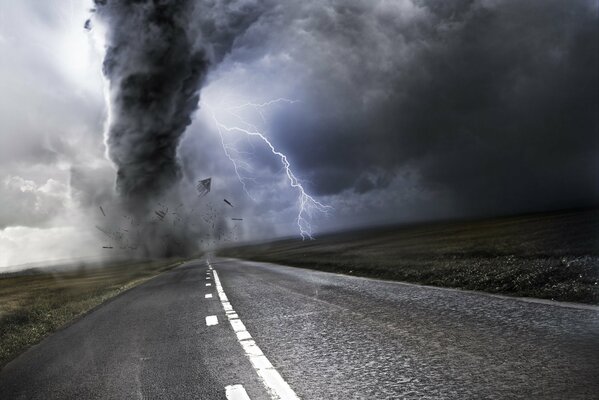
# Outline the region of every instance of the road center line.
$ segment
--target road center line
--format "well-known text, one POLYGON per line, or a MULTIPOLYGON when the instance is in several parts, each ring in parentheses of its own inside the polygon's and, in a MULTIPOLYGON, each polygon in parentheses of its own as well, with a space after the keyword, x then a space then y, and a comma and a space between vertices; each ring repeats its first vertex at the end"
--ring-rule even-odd
POLYGON ((212 316, 206 316, 205 321, 206 319, 206 325, 209 326, 217 325, 218 323, 218 317, 214 315, 210 315, 212 316))
MULTIPOLYGON (((213 269, 214 280, 221 303, 238 340, 254 368, 258 374, 273 400, 299 400, 299 398, 270 362, 255 342, 243 323, 232 307, 222 287, 217 271, 213 269)), ((212 270, 212 266, 208 263, 209 268, 212 270)))
POLYGON ((214 296, 210 293, 206 294, 205 293, 205 298, 208 299, 213 297, 214 296))

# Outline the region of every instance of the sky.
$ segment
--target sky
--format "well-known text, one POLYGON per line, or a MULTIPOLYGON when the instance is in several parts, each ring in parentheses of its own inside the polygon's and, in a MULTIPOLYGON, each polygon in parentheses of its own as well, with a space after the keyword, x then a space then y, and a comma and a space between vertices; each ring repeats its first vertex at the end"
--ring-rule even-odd
POLYGON ((596 0, 511 0, 308 0, 303 2, 238 0, 227 2, 204 0, 178 2, 188 8, 168 8, 172 1, 142 1, 126 7, 122 1, 0 1, 0 269, 31 262, 102 257, 118 252, 113 233, 133 226, 131 219, 152 220, 145 247, 152 248, 167 235, 176 243, 184 236, 187 250, 220 243, 305 235, 369 225, 507 214, 596 205, 599 199, 599 12, 596 0), (201 198, 195 188, 198 180, 212 176, 212 192, 201 198), (171 230, 157 229, 156 209, 167 210, 171 230))

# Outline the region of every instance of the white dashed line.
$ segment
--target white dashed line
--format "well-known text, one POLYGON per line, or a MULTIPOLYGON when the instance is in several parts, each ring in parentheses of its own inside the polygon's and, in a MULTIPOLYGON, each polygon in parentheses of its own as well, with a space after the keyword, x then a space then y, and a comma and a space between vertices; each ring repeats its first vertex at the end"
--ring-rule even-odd
POLYGON ((231 385, 225 387, 226 391, 226 396, 228 400, 250 400, 249 395, 248 397, 247 393, 242 385, 231 385))
POLYGON ((217 316, 211 315, 212 316, 208 316, 204 319, 206 320, 206 325, 209 326, 217 325, 218 324, 218 320, 217 316))
MULTIPOLYGON (((255 342, 243 323, 233 309, 222 287, 217 271, 213 270, 214 280, 221 303, 240 344, 244 350, 252 365, 258 374, 273 400, 300 400, 296 394, 273 366, 255 342)), ((245 399, 248 397, 231 397, 227 394, 228 399, 245 399)), ((226 387, 231 388, 240 385, 226 387)), ((208 268, 212 269, 210 264, 208 268)))
POLYGON ((206 283, 206 286, 209 287, 211 286, 211 283, 206 283))
POLYGON ((206 294, 205 293, 205 298, 208 299, 212 298, 214 296, 210 293, 206 294))

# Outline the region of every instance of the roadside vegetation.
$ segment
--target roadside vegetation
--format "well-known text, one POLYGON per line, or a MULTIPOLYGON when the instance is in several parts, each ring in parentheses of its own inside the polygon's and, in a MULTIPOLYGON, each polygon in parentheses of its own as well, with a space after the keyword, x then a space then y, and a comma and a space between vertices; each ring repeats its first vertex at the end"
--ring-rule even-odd
POLYGON ((131 288, 179 264, 176 260, 121 263, 104 266, 91 266, 52 271, 40 269, 12 273, 0 274, 0 368, 26 349, 69 322, 89 311, 96 306, 126 290, 131 288))
POLYGON ((406 225, 324 235, 313 241, 286 240, 221 250, 220 255, 361 276, 505 294, 584 303, 599 304, 599 210, 574 210, 558 212, 515 216, 482 220, 406 225))

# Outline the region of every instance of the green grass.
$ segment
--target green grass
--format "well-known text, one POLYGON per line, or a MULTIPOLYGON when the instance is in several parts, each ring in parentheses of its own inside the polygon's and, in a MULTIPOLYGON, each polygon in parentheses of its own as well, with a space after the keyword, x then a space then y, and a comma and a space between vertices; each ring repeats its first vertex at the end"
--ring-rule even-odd
POLYGON ((96 306, 120 293, 145 281, 179 264, 173 260, 154 261, 122 263, 101 267, 80 268, 59 272, 46 272, 42 269, 0 275, 0 368, 26 349, 75 318, 84 314, 96 306))
POLYGON ((326 235, 313 241, 287 240, 221 250, 220 255, 282 264, 325 271, 438 286, 477 290, 510 295, 599 304, 599 210, 575 210, 568 211, 507 217, 473 221, 460 221, 389 227, 326 235))

